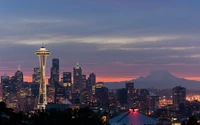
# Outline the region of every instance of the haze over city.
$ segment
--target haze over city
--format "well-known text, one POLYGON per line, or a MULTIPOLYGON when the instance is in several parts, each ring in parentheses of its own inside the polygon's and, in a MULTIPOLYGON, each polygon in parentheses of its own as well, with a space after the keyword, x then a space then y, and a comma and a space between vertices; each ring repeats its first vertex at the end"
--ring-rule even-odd
POLYGON ((199 26, 200 19, 198 15, 200 10, 199 5, 200 1, 189 1, 183 0, 173 1, 162 1, 158 0, 141 2, 137 1, 107 0, 59 0, 59 2, 54 0, 36 0, 32 1, 22 0, 20 1, 2 0, 0 6, 0 57, 0 74, 12 75, 17 70, 19 63, 24 74, 25 81, 31 81, 34 66, 39 67, 38 59, 33 53, 44 43, 47 48, 53 53, 47 60, 47 77, 49 77, 52 57, 60 59, 60 73, 67 71, 71 72, 77 61, 83 69, 84 73, 88 74, 94 71, 97 76, 97 81, 105 81, 103 82, 130 80, 138 77, 147 75, 151 70, 167 70, 176 76, 194 80, 200 80, 200 48, 199 26))

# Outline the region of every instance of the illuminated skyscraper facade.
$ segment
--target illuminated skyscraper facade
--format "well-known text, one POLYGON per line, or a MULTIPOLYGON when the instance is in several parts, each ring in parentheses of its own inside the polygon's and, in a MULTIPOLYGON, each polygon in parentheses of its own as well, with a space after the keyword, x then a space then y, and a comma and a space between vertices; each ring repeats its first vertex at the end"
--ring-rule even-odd
POLYGON ((51 76, 50 80, 50 84, 53 85, 60 83, 59 82, 59 59, 54 58, 53 60, 52 58, 52 65, 51 72, 50 76, 51 76))
POLYGON ((140 92, 140 98, 139 96, 140 100, 140 109, 149 109, 150 105, 150 94, 148 90, 146 89, 141 89, 140 92))
POLYGON ((83 89, 86 89, 87 85, 87 79, 85 74, 82 74, 82 79, 83 89))
POLYGON ((172 89, 173 104, 173 106, 175 109, 179 109, 179 105, 181 104, 185 104, 186 100, 186 88, 179 86, 175 87, 172 89))
POLYGON ((62 77, 63 83, 72 83, 72 77, 71 72, 63 72, 63 79, 62 77))
POLYGON ((16 72, 14 76, 15 82, 22 83, 23 83, 23 75, 22 70, 21 72, 19 68, 17 72, 16 72))
POLYGON ((47 55, 48 57, 51 53, 51 52, 47 50, 43 45, 40 49, 41 50, 39 50, 34 53, 38 56, 39 56, 40 67, 41 71, 40 86, 38 100, 37 108, 40 109, 45 109, 47 103, 47 99, 46 86, 45 79, 46 81, 45 75, 45 71, 46 65, 47 55))
POLYGON ((88 81, 88 89, 92 91, 92 94, 95 94, 95 89, 96 79, 96 75, 93 73, 92 72, 89 76, 88 81))
POLYGON ((66 97, 69 101, 71 99, 72 87, 72 76, 71 72, 63 72, 63 76, 62 81, 65 91, 65 99, 66 97))
POLYGON ((79 91, 79 93, 83 86, 82 83, 82 69, 79 65, 78 62, 75 67, 73 69, 73 79, 74 83, 73 81, 74 89, 74 91, 79 91))
POLYGON ((36 82, 40 83, 41 75, 41 69, 39 68, 34 68, 34 73, 32 77, 32 82, 36 82))
POLYGON ((135 92, 134 83, 132 82, 128 82, 130 83, 126 83, 127 99, 127 104, 129 108, 133 108, 134 106, 135 99, 134 101, 135 97, 135 92))

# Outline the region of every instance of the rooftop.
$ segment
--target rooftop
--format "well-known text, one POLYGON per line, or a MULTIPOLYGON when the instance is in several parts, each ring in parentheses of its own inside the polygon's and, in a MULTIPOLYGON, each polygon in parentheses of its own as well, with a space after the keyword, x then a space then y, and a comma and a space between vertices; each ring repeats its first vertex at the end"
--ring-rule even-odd
POLYGON ((140 125, 157 123, 157 120, 153 118, 149 117, 138 112, 130 112, 132 113, 127 112, 122 114, 121 115, 111 119, 110 122, 111 125, 122 125, 124 124, 129 125, 133 124, 131 125, 140 125))

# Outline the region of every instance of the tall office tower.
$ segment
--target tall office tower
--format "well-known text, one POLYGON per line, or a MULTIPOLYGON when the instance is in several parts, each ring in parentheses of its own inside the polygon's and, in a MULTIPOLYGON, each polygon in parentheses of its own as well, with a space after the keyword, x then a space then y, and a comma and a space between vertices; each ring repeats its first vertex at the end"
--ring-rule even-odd
POLYGON ((22 83, 23 83, 24 78, 23 80, 23 74, 20 68, 20 65, 17 71, 14 76, 15 82, 22 83))
POLYGON ((80 103, 81 107, 85 107, 89 106, 90 102, 90 99, 88 91, 84 89, 80 94, 80 98, 79 96, 80 100, 80 103))
POLYGON ((108 94, 109 105, 109 109, 116 109, 116 97, 114 92, 113 91, 109 91, 108 94))
POLYGON ((83 73, 82 78, 83 89, 86 89, 87 85, 87 79, 85 73, 84 75, 83 73))
POLYGON ((47 84, 47 102, 50 103, 54 103, 55 99, 55 86, 53 85, 47 84))
POLYGON ((52 63, 51 72, 50 77, 51 75, 50 80, 50 84, 53 85, 60 83, 59 82, 59 59, 54 58, 53 60, 52 58, 52 63))
POLYGON ((145 89, 141 89, 140 92, 140 108, 143 109, 149 109, 150 104, 149 103, 150 99, 150 95, 149 91, 145 89))
POLYGON ((63 79, 62 77, 63 83, 72 83, 72 77, 71 72, 63 72, 63 79))
POLYGON ((33 82, 33 84, 32 82, 30 86, 31 88, 31 96, 34 97, 38 97, 39 93, 40 86, 39 82, 33 82))
POLYGON ((134 83, 132 82, 128 83, 126 83, 127 99, 127 104, 129 108, 133 108, 134 106, 134 83))
POLYGON ((71 99, 72 87, 72 77, 71 72, 63 72, 63 76, 62 80, 65 91, 65 99, 66 97, 69 101, 71 99))
POLYGON ((54 102, 58 104, 61 104, 61 99, 62 101, 65 97, 65 90, 64 86, 60 85, 61 84, 56 84, 55 87, 55 98, 54 96, 55 101, 54 102))
POLYGON ((80 91, 82 88, 82 69, 79 65, 78 62, 75 67, 73 69, 73 79, 74 91, 80 92, 80 91))
POLYGON ((40 66, 41 72, 40 87, 39 93, 38 100, 37 108, 40 109, 45 109, 47 103, 47 99, 46 86, 45 79, 46 81, 45 75, 45 71, 46 65, 47 55, 48 57, 51 53, 51 52, 47 50, 43 45, 40 49, 41 50, 36 51, 35 53, 38 57, 39 55, 40 66))
POLYGON ((10 80, 10 77, 5 75, 3 76, 1 76, 1 83, 8 84, 9 84, 10 80))
POLYGON ((119 101, 122 107, 124 105, 127 104, 127 92, 126 88, 121 88, 123 89, 118 89, 116 93, 117 97, 116 95, 118 101, 119 101))
POLYGON ((96 75, 93 73, 92 72, 89 76, 88 81, 88 86, 89 88, 87 89, 92 90, 92 94, 95 94, 95 89, 96 79, 96 75))
POLYGON ((97 102, 100 106, 107 107, 109 106, 109 100, 108 95, 109 91, 108 88, 104 87, 98 87, 100 88, 96 88, 95 92, 96 90, 95 96, 97 100, 97 102))
POLYGON ((158 109, 159 107, 159 96, 153 95, 154 96, 150 96, 150 109, 158 109))
POLYGON ((34 74, 32 76, 32 82, 35 82, 40 83, 41 75, 41 69, 39 68, 34 68, 34 74))
POLYGON ((89 89, 92 89, 92 86, 95 86, 96 82, 96 75, 93 73, 91 73, 88 78, 88 85, 89 89))
POLYGON ((186 100, 186 88, 179 86, 178 86, 172 89, 173 106, 175 109, 179 109, 179 104, 185 104, 186 100))
POLYGON ((3 86, 0 82, 0 102, 4 101, 3 100, 3 86))

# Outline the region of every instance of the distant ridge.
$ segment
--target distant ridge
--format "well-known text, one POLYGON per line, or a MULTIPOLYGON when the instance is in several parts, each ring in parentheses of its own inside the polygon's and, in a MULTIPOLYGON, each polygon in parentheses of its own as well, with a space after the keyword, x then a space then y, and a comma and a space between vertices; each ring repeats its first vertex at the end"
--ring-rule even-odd
POLYGON ((200 90, 200 82, 198 81, 192 80, 188 80, 183 78, 179 78, 173 75, 168 71, 164 70, 156 70, 158 71, 153 71, 149 73, 146 77, 142 76, 134 80, 119 82, 108 82, 104 85, 110 89, 126 88, 125 87, 125 82, 134 82, 136 88, 160 88, 171 89, 176 86, 182 86, 187 88, 188 89, 196 90, 200 90))

